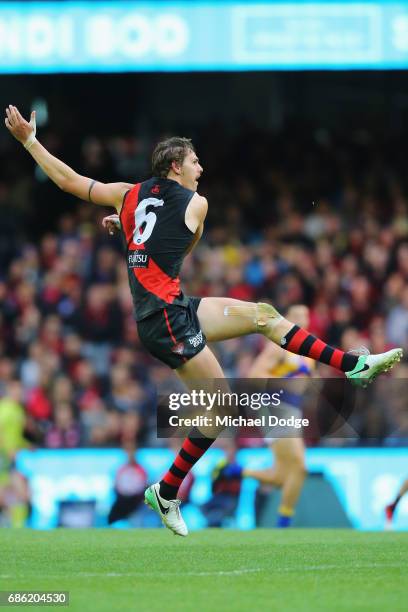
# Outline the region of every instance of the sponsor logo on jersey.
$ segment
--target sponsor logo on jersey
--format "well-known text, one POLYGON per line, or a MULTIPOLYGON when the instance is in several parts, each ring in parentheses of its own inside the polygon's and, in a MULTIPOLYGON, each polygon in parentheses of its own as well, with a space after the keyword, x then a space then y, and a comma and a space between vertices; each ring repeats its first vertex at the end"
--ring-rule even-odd
POLYGON ((137 251, 131 251, 128 256, 128 265, 130 269, 137 268, 148 268, 149 256, 145 253, 137 251))
POLYGON ((160 193, 160 187, 159 185, 155 185, 151 190, 151 192, 156 194, 160 193))
POLYGON ((184 343, 182 342, 180 342, 171 347, 171 351, 174 353, 182 355, 184 352, 184 343))
POLYGON ((195 336, 188 339, 189 343, 195 348, 200 345, 203 341, 203 335, 201 329, 195 336))

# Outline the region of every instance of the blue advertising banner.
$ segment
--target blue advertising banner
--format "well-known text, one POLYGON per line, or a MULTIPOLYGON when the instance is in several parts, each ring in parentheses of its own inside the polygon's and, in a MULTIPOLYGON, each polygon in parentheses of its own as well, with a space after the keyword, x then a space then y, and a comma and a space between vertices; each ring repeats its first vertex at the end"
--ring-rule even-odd
MULTIPOLYGON (((105 525, 107 515, 114 499, 113 483, 116 471, 126 458, 125 452, 117 449, 80 449, 76 450, 21 450, 17 458, 17 468, 28 477, 31 491, 33 511, 30 525, 35 528, 51 528, 57 526, 59 501, 96 501, 96 514, 103 519, 99 524, 105 525)), ((408 477, 408 449, 385 449, 308 449, 306 455, 307 468, 309 472, 321 472, 332 486, 348 517, 352 526, 359 529, 384 529, 384 506, 394 498, 402 481, 408 477)), ((185 516, 191 529, 204 527, 206 522, 199 508, 211 497, 211 471, 224 455, 220 449, 210 449, 194 468, 195 481, 191 494, 191 502, 185 516)), ((167 449, 140 449, 136 454, 137 461, 146 469, 149 482, 158 481, 173 460, 174 453, 167 449)), ((238 528, 249 529, 255 527, 255 516, 254 503, 257 484, 253 479, 244 479, 234 525, 238 528)), ((271 465, 272 457, 269 449, 245 449, 237 452, 237 461, 246 467, 261 468, 271 465)), ((408 494, 400 503, 395 521, 395 529, 408 529, 408 494)))
POLYGON ((408 68, 408 4, 401 2, 318 2, 140 2, 34 2, 0 2, 0 73, 98 72, 153 71, 344 69, 408 68))

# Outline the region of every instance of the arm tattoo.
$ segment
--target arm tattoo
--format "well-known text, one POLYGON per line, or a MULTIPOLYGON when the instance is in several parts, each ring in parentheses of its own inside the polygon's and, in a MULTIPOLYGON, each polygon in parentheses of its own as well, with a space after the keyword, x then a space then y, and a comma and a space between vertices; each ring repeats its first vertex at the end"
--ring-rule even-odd
POLYGON ((96 180, 92 180, 90 184, 90 185, 88 193, 88 199, 91 203, 92 202, 91 198, 90 195, 91 197, 91 192, 96 182, 96 180))

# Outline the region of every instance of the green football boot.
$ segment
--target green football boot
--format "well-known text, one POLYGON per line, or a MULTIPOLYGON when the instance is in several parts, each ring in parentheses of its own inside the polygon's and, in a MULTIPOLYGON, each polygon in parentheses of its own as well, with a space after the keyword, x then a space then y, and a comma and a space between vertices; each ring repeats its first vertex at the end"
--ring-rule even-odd
POLYGON ((357 364, 353 370, 345 373, 346 377, 356 386, 366 387, 380 374, 389 371, 396 363, 400 361, 403 355, 403 351, 400 347, 380 354, 374 355, 360 355, 357 364))

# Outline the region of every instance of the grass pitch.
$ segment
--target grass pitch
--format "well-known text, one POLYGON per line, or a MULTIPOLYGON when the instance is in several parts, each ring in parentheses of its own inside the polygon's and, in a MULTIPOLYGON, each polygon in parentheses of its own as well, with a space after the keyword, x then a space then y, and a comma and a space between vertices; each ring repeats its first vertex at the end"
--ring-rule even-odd
POLYGON ((0 590, 69 590, 70 597, 69 611, 176 611, 183 612, 273 610, 296 611, 407 610, 408 594, 408 533, 364 533, 345 530, 257 530, 249 532, 222 530, 209 530, 193 533, 186 539, 176 537, 166 530, 73 530, 39 531, 2 529, 0 533, 0 590))

